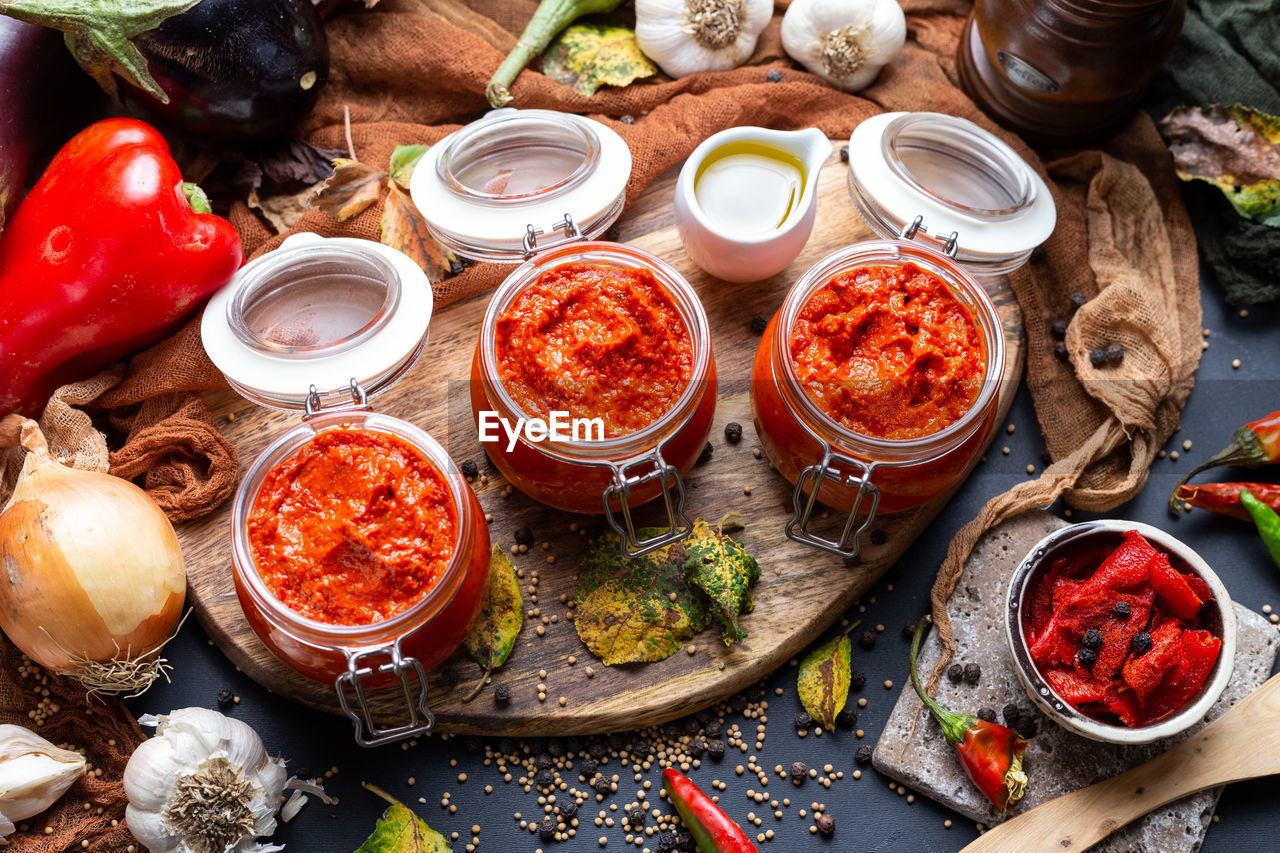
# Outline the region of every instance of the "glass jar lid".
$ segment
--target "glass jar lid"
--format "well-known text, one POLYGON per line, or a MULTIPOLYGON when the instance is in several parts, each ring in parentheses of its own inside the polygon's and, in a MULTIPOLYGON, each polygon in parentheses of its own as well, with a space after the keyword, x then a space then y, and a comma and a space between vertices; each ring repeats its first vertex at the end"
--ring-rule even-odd
POLYGON ((1048 187, 1029 165, 1001 140, 968 120, 939 113, 896 113, 878 115, 862 122, 851 136, 849 151, 849 187, 856 209, 876 232, 891 239, 904 234, 919 216, 918 238, 947 252, 976 274, 1003 274, 1024 264, 1032 251, 1052 234, 1057 212, 1048 187))
POLYGON ((432 235, 450 249, 468 258, 514 263, 526 260, 526 235, 552 232, 565 220, 587 239, 602 235, 621 213, 633 161, 624 139, 604 124, 576 115, 552 111, 499 109, 451 134, 432 147, 414 171, 410 186, 413 202, 423 214, 432 235))
POLYGON ((410 258, 390 247, 370 241, 304 233, 289 237, 279 248, 246 264, 209 302, 202 317, 201 334, 207 353, 235 390, 250 400, 273 408, 303 410, 335 402, 349 400, 356 387, 367 396, 383 391, 406 372, 425 346, 434 297, 427 276, 410 258))

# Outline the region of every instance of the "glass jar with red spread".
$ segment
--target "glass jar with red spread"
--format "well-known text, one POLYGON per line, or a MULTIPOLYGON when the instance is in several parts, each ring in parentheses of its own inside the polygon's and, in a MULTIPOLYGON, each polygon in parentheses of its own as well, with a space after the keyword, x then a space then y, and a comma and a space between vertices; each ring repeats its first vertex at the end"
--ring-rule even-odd
POLYGON ((693 289, 670 265, 642 250, 612 242, 567 243, 540 253, 514 271, 494 294, 485 315, 472 367, 471 402, 483 446, 494 463, 514 485, 537 500, 571 512, 604 514, 629 555, 644 553, 682 538, 692 526, 685 512, 682 475, 687 474, 703 450, 715 408, 716 378, 707 317, 693 289), (639 539, 631 509, 662 497, 667 529, 659 536, 639 539), (561 417, 559 434, 512 435, 512 425, 540 419, 553 424, 561 417))
POLYGON ((481 608, 489 571, 489 535, 483 512, 457 466, 433 438, 405 420, 372 411, 367 398, 383 391, 407 372, 425 347, 433 300, 429 282, 417 264, 396 250, 368 241, 302 234, 245 266, 209 303, 201 323, 206 352, 240 394, 264 405, 303 413, 302 422, 281 434, 256 458, 236 490, 231 511, 232 569, 236 594, 247 622, 271 653, 303 676, 334 685, 340 705, 355 724, 357 741, 367 746, 420 734, 431 727, 426 674, 460 646, 481 608), (407 702, 403 719, 390 724, 374 723, 366 690, 398 684, 407 702))
POLYGON ((856 556, 859 537, 878 513, 896 513, 917 507, 957 486, 980 455, 994 426, 1005 365, 1005 342, 1001 322, 989 297, 973 277, 944 254, 908 241, 870 241, 839 250, 818 262, 794 285, 762 336, 752 369, 753 420, 764 450, 777 470, 795 486, 795 516, 786 529, 791 538, 846 556, 856 556), (827 539, 810 528, 818 502, 848 514, 839 538, 827 539))

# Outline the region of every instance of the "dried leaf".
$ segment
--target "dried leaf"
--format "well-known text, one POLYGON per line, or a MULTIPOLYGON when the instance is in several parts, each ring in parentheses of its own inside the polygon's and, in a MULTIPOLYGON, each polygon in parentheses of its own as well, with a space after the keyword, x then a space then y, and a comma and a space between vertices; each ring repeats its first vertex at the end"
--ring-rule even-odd
POLYGON ((386 172, 380 171, 354 160, 339 158, 334 160, 334 174, 316 194, 315 206, 343 221, 359 214, 380 198, 383 188, 383 180, 388 177, 386 172))
MULTIPOLYGON (((741 545, 699 518, 684 541, 637 558, 626 558, 620 553, 616 533, 600 537, 588 552, 580 567, 575 599, 577 603, 576 628, 581 639, 605 664, 650 662, 664 659, 679 649, 681 643, 719 620, 726 645, 746 636, 738 627, 737 614, 751 610, 750 586, 761 576, 759 566, 741 545)), ((637 531, 643 539, 659 534, 657 528, 637 531)))
POLYGON ((250 189, 246 199, 248 206, 257 211, 265 218, 277 234, 286 232, 313 206, 315 191, 312 187, 306 187, 296 192, 277 192, 263 195, 258 189, 250 189))
MULTIPOLYGON (((706 628, 710 620, 703 595, 689 586, 685 581, 686 551, 679 543, 637 558, 627 558, 620 553, 618 535, 611 533, 598 537, 581 562, 575 596, 577 604, 575 622, 578 634, 588 648, 607 665, 661 661, 679 649, 681 643, 706 628)), ((657 529, 641 529, 638 535, 647 538, 657 534, 657 529)))
POLYGON ((836 715, 845 707, 851 682, 851 642, 847 634, 842 634, 809 653, 800 664, 798 680, 798 693, 803 706, 813 719, 828 728, 834 727, 836 715))
POLYGON ((751 587, 761 575, 759 565, 740 543, 712 528, 706 521, 698 519, 684 542, 687 558, 687 581, 707 595, 712 615, 722 624, 722 640, 728 645, 747 636, 738 625, 738 614, 753 610, 751 587))
POLYGON ((408 195, 397 184, 392 183, 385 204, 381 222, 381 242, 406 254, 424 270, 432 283, 437 283, 451 274, 461 265, 456 255, 439 244, 429 233, 425 219, 414 205, 408 195))
POLYGON ((367 783, 363 786, 392 804, 378 820, 372 834, 354 853, 451 853, 451 849, 442 835, 431 828, 410 809, 376 786, 367 783))
POLYGON ((268 179, 277 184, 283 185, 295 183, 310 186, 333 176, 335 159, 342 157, 343 151, 319 148, 302 139, 292 139, 287 141, 265 146, 252 153, 250 158, 258 164, 268 179))
POLYGON ((1265 225, 1280 228, 1280 119, 1238 104, 1233 106, 1177 107, 1161 123, 1161 130, 1169 142, 1179 177, 1185 180, 1202 180, 1217 186, 1240 215, 1265 225))
POLYGON ((501 667, 510 656, 523 625, 523 601, 515 569, 500 544, 493 544, 490 557, 490 571, 484 604, 475 624, 465 641, 465 649, 482 668, 489 669, 501 667))
POLYGON ((542 69, 544 74, 586 96, 594 94, 601 85, 625 86, 636 80, 655 74, 658 69, 640 49, 634 31, 623 27, 598 24, 575 24, 565 29, 544 52, 542 69))
POLYGON ((428 145, 403 145, 395 148, 390 159, 390 173, 391 179, 407 191, 409 187, 412 174, 415 167, 429 149, 428 145))

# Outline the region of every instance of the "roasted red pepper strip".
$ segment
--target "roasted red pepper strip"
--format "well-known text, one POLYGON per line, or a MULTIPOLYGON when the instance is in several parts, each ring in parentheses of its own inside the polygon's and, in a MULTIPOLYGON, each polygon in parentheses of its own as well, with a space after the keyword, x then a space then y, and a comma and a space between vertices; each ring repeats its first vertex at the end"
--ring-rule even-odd
POLYGON ((1160 554, 1150 565, 1150 582, 1164 610, 1168 611, 1178 618, 1190 622, 1194 621, 1205 601, 1199 597, 1189 582, 1189 576, 1185 576, 1175 570, 1166 555, 1160 554))
POLYGON ((125 355, 164 338, 197 309, 205 297, 226 282, 239 266, 243 255, 238 235, 227 221, 208 213, 208 202, 194 185, 186 185, 163 137, 149 125, 133 119, 117 118, 97 122, 79 133, 59 151, 0 237, 0 348, 5 366, 0 372, 0 415, 17 410, 36 417, 52 391, 65 382, 86 378, 125 355))
POLYGON ((1280 485, 1260 483, 1235 483, 1186 484, 1180 486, 1176 493, 1177 501, 1198 508, 1248 521, 1253 520, 1241 502, 1241 492, 1247 490, 1256 498, 1274 510, 1280 512, 1280 485))
POLYGON ((963 768, 970 779, 1002 814, 1025 795, 1027 777, 1022 767, 1022 758, 1029 744, 1008 727, 949 711, 926 694, 920 682, 917 669, 917 657, 922 635, 931 618, 926 615, 920 622, 914 635, 910 651, 910 676, 915 691, 940 725, 948 743, 952 745, 963 768))
POLYGON ((1170 509, 1175 516, 1181 507, 1179 493, 1184 484, 1195 474, 1211 468, 1229 465, 1244 467, 1255 467, 1280 461, 1280 411, 1276 411, 1239 428, 1226 448, 1203 463, 1193 468, 1181 478, 1170 497, 1170 509))
POLYGON ((1189 630, 1182 633, 1179 647, 1175 652, 1187 665, 1184 670, 1180 665, 1167 676, 1159 687, 1148 696, 1145 705, 1144 725, 1156 722, 1188 704, 1199 691, 1218 660, 1222 641, 1207 630, 1189 630))
POLYGON ((702 853, 759 853, 757 849, 742 829, 727 816, 711 799, 680 772, 668 767, 663 773, 663 784, 668 797, 680 814, 682 821, 702 853))

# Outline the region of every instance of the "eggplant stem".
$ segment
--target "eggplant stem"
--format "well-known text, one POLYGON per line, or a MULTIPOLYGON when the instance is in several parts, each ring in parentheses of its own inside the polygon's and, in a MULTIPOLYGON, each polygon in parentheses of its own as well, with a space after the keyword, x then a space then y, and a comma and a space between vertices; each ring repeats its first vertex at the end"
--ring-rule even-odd
POLYGON ((513 98, 509 91, 520 71, 564 29, 581 15, 609 12, 621 5, 621 0, 542 0, 516 44, 495 72, 486 88, 486 97, 493 108, 503 107, 511 103, 513 98))

